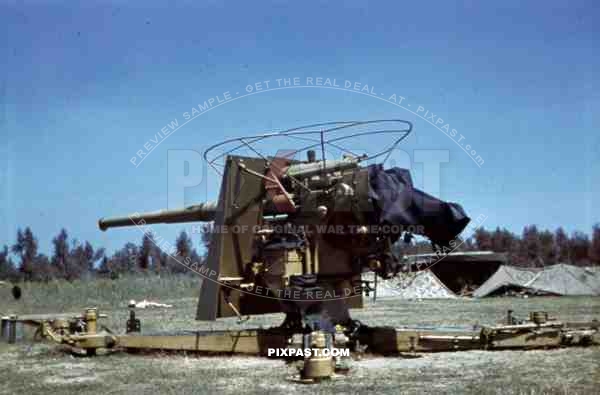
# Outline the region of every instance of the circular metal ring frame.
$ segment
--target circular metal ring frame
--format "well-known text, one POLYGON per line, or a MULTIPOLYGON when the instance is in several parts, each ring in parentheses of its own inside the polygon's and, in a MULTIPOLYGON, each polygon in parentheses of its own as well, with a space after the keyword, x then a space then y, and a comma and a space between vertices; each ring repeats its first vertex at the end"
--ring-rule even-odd
POLYGON ((248 149, 261 158, 268 160, 253 144, 277 137, 284 137, 296 140, 309 142, 309 144, 294 150, 286 151, 286 157, 293 157, 296 153, 320 147, 322 152, 321 160, 325 160, 325 147, 329 146, 349 154, 359 161, 371 160, 385 156, 382 163, 386 162, 393 150, 411 133, 413 126, 409 121, 397 119, 385 119, 381 120, 355 121, 343 121, 312 124, 293 128, 277 132, 265 133, 233 138, 222 141, 209 147, 203 154, 204 159, 217 173, 221 174, 220 170, 225 166, 218 161, 244 148, 248 149), (340 144, 354 138, 363 137, 372 135, 396 135, 391 143, 372 155, 357 155, 340 144), (233 147, 221 152, 216 151, 233 144, 233 147), (370 130, 357 132, 358 127, 365 127, 370 130), (337 131, 344 134, 336 135, 337 131))

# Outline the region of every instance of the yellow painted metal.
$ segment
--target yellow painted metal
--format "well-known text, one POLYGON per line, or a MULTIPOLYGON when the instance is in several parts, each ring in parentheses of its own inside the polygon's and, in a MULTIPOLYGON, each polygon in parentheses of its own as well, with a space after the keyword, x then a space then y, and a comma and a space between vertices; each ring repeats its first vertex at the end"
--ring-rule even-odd
MULTIPOLYGON (((576 345, 600 345, 600 332, 596 329, 583 329, 541 328, 537 330, 492 329, 484 328, 480 331, 466 331, 462 332, 427 330, 400 329, 381 327, 368 328, 360 338, 360 343, 367 345, 369 353, 386 354, 421 352, 452 351, 475 349, 546 348, 576 345)), ((267 355, 269 348, 285 348, 288 344, 289 334, 276 330, 262 330, 191 332, 174 335, 141 335, 137 334, 115 335, 106 333, 61 335, 55 331, 50 322, 43 322, 43 335, 58 343, 68 344, 80 349, 116 348, 150 350, 194 351, 204 353, 219 353, 267 355)), ((311 346, 319 348, 324 347, 320 337, 316 336, 311 346)))
POLYGON ((89 334, 95 334, 97 331, 97 309, 95 308, 88 308, 85 313, 86 331, 89 334))
POLYGON ((119 336, 112 335, 107 333, 99 333, 95 334, 90 334, 65 336, 62 341, 74 347, 84 349, 99 349, 103 348, 108 349, 114 348, 118 344, 119 336))
POLYGON ((481 340, 479 336, 479 331, 453 331, 427 330, 417 331, 401 329, 397 331, 397 343, 399 352, 414 351, 442 351, 465 350, 481 348, 481 340))
POLYGON ((314 353, 305 358, 302 373, 302 379, 317 380, 330 378, 334 373, 334 361, 330 353, 325 353, 328 348, 328 337, 331 341, 331 334, 327 334, 322 331, 314 331, 309 335, 309 344, 314 353))
MULTIPOLYGON (((265 329, 230 331, 189 331, 176 334, 163 334, 153 335, 131 334, 117 335, 98 329, 97 318, 102 317, 95 308, 89 308, 82 314, 31 315, 3 317, 4 331, 8 332, 18 324, 36 329, 42 336, 55 342, 87 350, 92 354, 99 348, 118 348, 129 349, 195 351, 203 353, 230 353, 260 355, 268 355, 268 348, 286 348, 293 333, 278 329, 265 329), (82 319, 87 324, 86 332, 71 332, 82 319)), ((477 349, 544 348, 570 346, 600 345, 600 321, 566 323, 555 320, 536 319, 538 323, 530 321, 518 324, 489 326, 478 329, 459 331, 429 330, 382 327, 362 327, 357 340, 363 345, 368 345, 368 352, 382 354, 391 354, 409 352, 427 352, 477 349)), ((310 346, 318 348, 327 347, 324 335, 317 332, 312 335, 310 346)), ((320 369, 322 361, 315 360, 313 366, 307 369, 320 369)), ((4 336, 10 341, 14 341, 15 335, 7 332, 4 336)))
POLYGON ((542 329, 533 331, 505 332, 500 331, 489 333, 490 339, 487 345, 488 349, 494 349, 517 348, 521 349, 526 348, 535 348, 558 347, 562 344, 562 339, 560 331, 552 329, 542 329))
POLYGON ((302 379, 323 379, 330 378, 334 373, 334 362, 332 356, 312 356, 305 360, 302 372, 302 379))
POLYGON ((127 335, 117 336, 117 346, 129 349, 154 349, 165 350, 194 351, 208 353, 228 353, 262 355, 267 355, 269 348, 286 348, 288 336, 282 333, 266 330, 251 330, 249 331, 197 332, 189 332, 185 334, 173 335, 127 335))

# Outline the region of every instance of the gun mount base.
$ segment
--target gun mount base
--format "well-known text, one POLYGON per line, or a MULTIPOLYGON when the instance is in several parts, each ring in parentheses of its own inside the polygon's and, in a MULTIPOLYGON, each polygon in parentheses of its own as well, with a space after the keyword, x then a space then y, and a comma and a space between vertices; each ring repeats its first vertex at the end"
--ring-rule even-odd
POLYGON ((78 351, 89 356, 102 354, 95 351, 103 350, 132 352, 139 351, 181 351, 208 354, 241 354, 300 361, 301 366, 300 373, 290 380, 301 383, 317 383, 323 380, 339 377, 339 373, 347 372, 350 358, 359 358, 363 355, 397 355, 444 351, 524 349, 542 349, 577 346, 600 346, 600 321, 580 322, 564 322, 549 318, 545 312, 533 312, 527 320, 520 321, 511 316, 510 322, 466 330, 398 328, 390 327, 372 327, 361 325, 355 320, 350 328, 337 325, 334 332, 318 330, 307 333, 298 333, 296 329, 282 327, 266 329, 211 331, 188 331, 166 334, 143 334, 134 332, 123 334, 116 334, 96 322, 105 315, 98 314, 96 309, 87 309, 83 314, 35 315, 2 317, 3 338, 11 342, 17 341, 16 329, 19 325, 33 328, 37 336, 67 346, 74 352, 78 351))

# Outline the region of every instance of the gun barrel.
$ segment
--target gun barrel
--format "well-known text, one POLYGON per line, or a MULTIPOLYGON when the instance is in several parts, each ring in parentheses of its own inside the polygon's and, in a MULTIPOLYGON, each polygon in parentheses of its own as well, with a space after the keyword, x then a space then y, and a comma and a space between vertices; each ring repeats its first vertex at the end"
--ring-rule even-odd
POLYGON ((211 221, 215 218, 216 202, 208 202, 186 207, 182 209, 168 210, 160 210, 155 212, 143 213, 134 213, 127 216, 107 218, 101 218, 98 222, 99 228, 103 231, 109 228, 130 226, 135 225, 142 225, 166 223, 203 222, 211 221))
POLYGON ((306 163, 292 164, 283 177, 290 176, 297 178, 306 178, 323 173, 328 173, 356 168, 358 165, 359 161, 355 159, 353 160, 330 160, 323 163, 323 160, 319 161, 306 163))

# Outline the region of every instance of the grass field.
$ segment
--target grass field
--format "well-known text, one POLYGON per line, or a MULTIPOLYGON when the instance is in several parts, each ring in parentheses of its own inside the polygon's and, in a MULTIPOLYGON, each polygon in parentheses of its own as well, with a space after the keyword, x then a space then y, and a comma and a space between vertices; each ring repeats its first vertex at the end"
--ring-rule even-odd
MULTIPOLYGON (((474 351, 451 353, 424 354, 417 358, 368 358, 353 362, 350 375, 342 379, 314 386, 293 384, 285 379, 296 372, 283 361, 246 357, 212 357, 178 354, 131 355, 120 353, 92 358, 73 357, 52 344, 22 343, 11 345, 0 342, 0 393, 155 393, 250 393, 320 393, 509 394, 600 394, 600 347, 563 349, 544 351, 504 351, 496 352, 474 351)), ((283 317, 277 314, 255 317, 240 327, 232 318, 210 323, 193 321, 198 293, 198 279, 191 277, 138 277, 103 281, 25 285, 22 300, 12 301, 7 289, 0 290, 0 314, 17 313, 78 312, 87 306, 97 306, 110 317, 104 322, 112 329, 123 331, 128 314, 127 303, 130 299, 151 299, 175 305, 170 309, 141 310, 142 331, 157 331, 181 329, 212 329, 264 327, 279 324, 283 317)), ((379 300, 365 309, 353 311, 353 316, 368 324, 401 326, 489 324, 502 320, 508 308, 523 316, 530 310, 545 310, 565 320, 585 320, 600 317, 600 298, 583 297, 579 298, 554 298, 408 301, 404 300, 379 300)))

